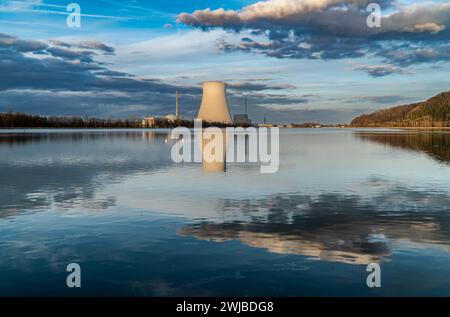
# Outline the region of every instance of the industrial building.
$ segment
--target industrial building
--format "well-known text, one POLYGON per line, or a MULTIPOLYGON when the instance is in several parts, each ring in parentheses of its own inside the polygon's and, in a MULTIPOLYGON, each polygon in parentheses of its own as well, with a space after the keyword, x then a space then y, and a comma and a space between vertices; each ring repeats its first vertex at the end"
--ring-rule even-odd
POLYGON ((170 122, 174 122, 178 120, 181 120, 181 117, 179 115, 179 94, 177 90, 176 95, 176 102, 175 115, 173 114, 169 114, 163 117, 157 117, 153 116, 149 117, 145 117, 142 121, 141 126, 144 128, 152 128, 157 126, 158 120, 170 122))
POLYGON ((233 122, 236 124, 249 125, 251 125, 251 121, 248 116, 248 107, 247 98, 245 98, 244 113, 245 114, 235 114, 233 118, 233 122))
MULTIPOLYGON (((207 81, 202 84, 203 92, 201 102, 196 119, 199 119, 205 121, 226 124, 251 125, 252 123, 248 116, 248 106, 247 99, 245 99, 245 104, 244 113, 234 115, 233 120, 231 116, 226 95, 226 83, 219 81, 207 81)), ((178 90, 176 93, 176 101, 175 114, 169 114, 163 117, 155 117, 157 116, 145 117, 142 121, 142 127, 146 128, 150 128, 158 126, 158 122, 164 121, 167 122, 175 122, 181 119, 178 112, 179 106, 178 100, 179 98, 178 90)))
POLYGON ((227 101, 226 94, 226 85, 224 82, 216 81, 208 81, 203 83, 203 93, 201 103, 197 117, 197 119, 200 119, 204 121, 223 123, 231 125, 232 121, 227 101))

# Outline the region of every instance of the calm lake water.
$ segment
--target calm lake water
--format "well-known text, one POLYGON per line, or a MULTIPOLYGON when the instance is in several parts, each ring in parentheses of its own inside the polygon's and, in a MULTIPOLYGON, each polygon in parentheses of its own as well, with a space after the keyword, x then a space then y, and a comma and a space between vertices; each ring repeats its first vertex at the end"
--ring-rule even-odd
POLYGON ((261 174, 256 164, 228 164, 225 173, 206 173, 200 164, 174 164, 170 157, 171 144, 166 142, 168 130, 1 130, 0 138, 0 295, 55 295, 68 296, 89 295, 162 296, 263 295, 273 296, 346 295, 378 296, 409 295, 450 296, 450 132, 352 129, 286 129, 280 131, 280 170, 274 174, 261 174), (66 265, 72 262, 80 263, 82 272, 82 288, 70 290, 66 285, 66 265), (381 263, 382 288, 371 289, 366 286, 366 265, 373 262, 381 263))

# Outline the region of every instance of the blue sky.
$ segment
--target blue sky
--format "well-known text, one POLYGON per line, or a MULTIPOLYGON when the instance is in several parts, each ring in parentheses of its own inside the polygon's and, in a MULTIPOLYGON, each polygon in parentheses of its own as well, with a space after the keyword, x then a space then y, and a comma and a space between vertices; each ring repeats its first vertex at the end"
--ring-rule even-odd
POLYGON ((0 111, 10 110, 57 115, 92 115, 106 117, 125 117, 173 113, 175 89, 181 91, 181 113, 186 117, 194 117, 201 97, 201 82, 208 80, 223 80, 229 83, 229 103, 233 113, 241 113, 245 97, 249 99, 249 115, 258 122, 266 117, 275 122, 290 122, 319 121, 327 123, 346 123, 357 115, 390 106, 424 100, 439 92, 449 90, 450 30, 450 3, 443 1, 381 1, 383 18, 381 29, 369 29, 365 24, 367 0, 323 0, 213 1, 139 1, 77 1, 81 8, 81 28, 69 28, 66 24, 68 1, 42 0, 18 1, 2 0, 0 4, 0 67, 0 111))

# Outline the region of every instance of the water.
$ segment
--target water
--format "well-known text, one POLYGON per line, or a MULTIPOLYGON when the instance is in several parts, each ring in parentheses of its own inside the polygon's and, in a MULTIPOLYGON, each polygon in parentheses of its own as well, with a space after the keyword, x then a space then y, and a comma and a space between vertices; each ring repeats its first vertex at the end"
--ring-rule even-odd
POLYGON ((206 173, 200 164, 174 164, 170 158, 171 144, 166 142, 168 131, 120 130, 2 130, 0 134, 0 295, 60 295, 64 296, 103 295, 153 296, 266 295, 270 296, 351 295, 373 296, 414 295, 450 296, 450 132, 351 129, 285 129, 280 134, 280 171, 274 174, 261 174, 256 164, 228 164, 225 173, 206 173), (72 262, 80 263, 82 271, 82 288, 70 290, 66 285, 66 265, 72 262), (366 286, 366 265, 373 262, 381 263, 382 288, 371 289, 366 286))

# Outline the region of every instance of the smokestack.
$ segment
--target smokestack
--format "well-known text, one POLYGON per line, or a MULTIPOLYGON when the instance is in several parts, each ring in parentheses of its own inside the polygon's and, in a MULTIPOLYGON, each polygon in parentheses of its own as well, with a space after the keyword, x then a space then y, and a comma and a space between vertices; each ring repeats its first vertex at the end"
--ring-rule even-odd
POLYGON ((178 108, 178 97, 179 95, 177 90, 176 92, 176 115, 177 119, 179 115, 178 108))
POLYGON ((248 109, 247 98, 245 98, 245 114, 248 115, 248 109))
POLYGON ((214 81, 203 82, 203 93, 200 108, 198 113, 197 118, 206 121, 213 122, 230 123, 232 122, 226 97, 226 85, 224 82, 214 81))

